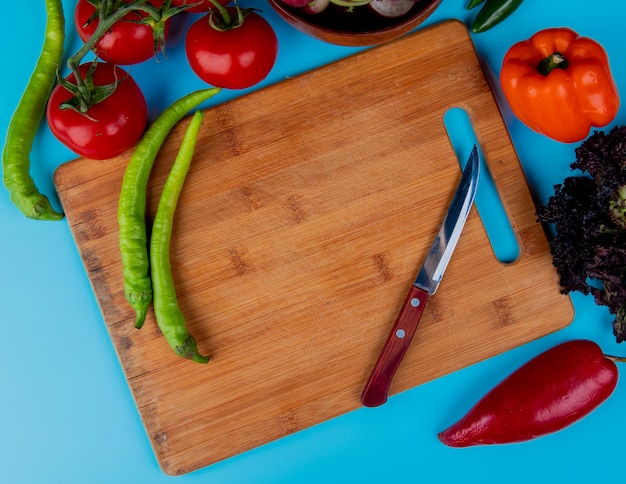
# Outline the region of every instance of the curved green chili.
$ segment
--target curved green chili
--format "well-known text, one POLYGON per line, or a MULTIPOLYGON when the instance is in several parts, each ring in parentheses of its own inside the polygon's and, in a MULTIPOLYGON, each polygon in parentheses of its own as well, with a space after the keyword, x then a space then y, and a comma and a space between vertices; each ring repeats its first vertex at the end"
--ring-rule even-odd
POLYGON ((473 33, 480 33, 490 29, 504 20, 512 14, 521 4, 523 0, 487 0, 485 4, 477 14, 473 22, 471 29, 473 33))
POLYGON ((64 215, 53 209, 48 198, 39 192, 30 174, 30 153, 39 124, 43 116, 49 95, 55 83, 58 68, 62 59, 65 35, 65 22, 61 0, 45 0, 47 17, 43 47, 31 77, 9 123, 2 158, 3 180, 13 202, 27 217, 40 220, 61 220, 64 215))
POLYGON ((179 196, 193 156, 198 135, 204 114, 200 111, 196 111, 192 118, 186 131, 179 151, 164 186, 153 223, 150 244, 150 256, 152 280, 154 293, 154 311, 159 328, 176 354, 199 363, 207 363, 209 358, 199 353, 195 339, 187 330, 186 322, 178 303, 171 269, 170 250, 174 216, 179 196))
POLYGON ((467 10, 470 10, 481 4, 484 0, 470 0, 467 6, 467 10))
POLYGON ((148 181, 155 158, 167 136, 176 124, 190 111, 220 91, 220 88, 210 88, 196 91, 178 100, 166 109, 150 126, 137 146, 127 166, 123 179, 119 199, 118 212, 119 237, 125 293, 127 299, 136 312, 135 326, 139 328, 143 325, 152 297, 152 286, 149 271, 149 263, 145 215, 146 209, 146 193, 148 181))

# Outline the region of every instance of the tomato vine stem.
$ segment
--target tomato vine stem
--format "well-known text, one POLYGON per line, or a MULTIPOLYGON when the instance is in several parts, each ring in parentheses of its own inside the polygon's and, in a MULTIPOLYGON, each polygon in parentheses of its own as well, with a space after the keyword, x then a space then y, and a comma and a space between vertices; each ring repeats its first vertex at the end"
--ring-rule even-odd
POLYGON ((222 32, 238 28, 243 24, 246 16, 257 9, 253 8, 245 8, 243 9, 238 6, 236 0, 234 2, 237 17, 234 21, 228 9, 216 0, 209 0, 214 6, 219 13, 219 18, 216 19, 213 9, 209 12, 209 23, 212 28, 218 31, 222 31, 222 32))
MULTIPOLYGON (((148 17, 144 22, 151 24, 155 33, 155 55, 159 46, 164 49, 163 26, 165 21, 189 8, 194 5, 178 7, 171 7, 171 0, 166 0, 161 7, 157 8, 146 0, 135 0, 131 2, 125 2, 121 0, 95 0, 94 4, 97 8, 98 25, 92 36, 86 40, 79 50, 67 60, 67 67, 73 73, 76 80, 76 95, 80 96, 80 101, 74 104, 82 106, 81 112, 85 112, 91 105, 103 99, 94 100, 93 93, 93 87, 81 76, 78 67, 88 53, 94 51, 101 38, 112 28, 114 24, 133 12, 144 12, 148 17)), ((115 86, 111 86, 111 94, 115 86)))

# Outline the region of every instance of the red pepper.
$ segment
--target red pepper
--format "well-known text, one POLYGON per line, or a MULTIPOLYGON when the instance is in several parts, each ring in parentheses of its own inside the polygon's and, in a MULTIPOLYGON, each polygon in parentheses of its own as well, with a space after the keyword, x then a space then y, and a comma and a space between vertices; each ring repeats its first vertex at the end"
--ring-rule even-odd
POLYGON ((570 28, 552 28, 539 31, 529 39, 518 43, 511 47, 504 57, 500 77, 503 92, 514 114, 525 124, 532 129, 558 141, 568 143, 580 141, 588 135, 591 128, 605 126, 613 120, 619 108, 619 95, 611 71, 607 54, 601 45, 592 39, 580 36, 570 28))
POLYGON ((453 447, 521 442, 560 430, 585 416, 607 399, 615 389, 618 377, 617 367, 613 360, 604 355, 600 347, 590 340, 573 340, 561 344, 539 355, 518 369, 489 392, 460 420, 439 434, 439 439, 446 445, 453 447))

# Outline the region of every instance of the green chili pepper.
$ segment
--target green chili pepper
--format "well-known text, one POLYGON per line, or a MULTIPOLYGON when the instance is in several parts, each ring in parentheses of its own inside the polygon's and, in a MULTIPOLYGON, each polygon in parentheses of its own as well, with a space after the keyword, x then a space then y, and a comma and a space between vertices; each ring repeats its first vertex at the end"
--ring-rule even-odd
POLYGON ((473 22, 471 29, 473 33, 480 33, 490 29, 504 20, 512 14, 521 4, 523 0, 487 0, 485 4, 477 14, 473 22))
POLYGON ((55 83, 58 68, 62 59, 65 35, 64 30, 65 22, 61 0, 46 0, 46 13, 47 17, 43 47, 34 70, 9 124, 2 157, 3 179, 13 202, 27 217, 40 220, 61 220, 64 215, 53 209, 48 198, 39 192, 30 174, 30 153, 37 130, 44 113, 48 97, 55 83))
POLYGON ((467 10, 470 10, 474 8, 484 2, 486 0, 470 0, 467 7, 467 10))
POLYGON ((166 181, 161 195, 153 224, 150 242, 150 257, 152 278, 154 294, 154 310, 158 325, 166 339, 177 355, 187 358, 199 363, 207 363, 209 358, 200 354, 194 337, 188 332, 184 316, 178 304, 171 268, 170 257, 170 247, 174 216, 179 196, 193 156, 199 130, 204 116, 201 111, 196 111, 192 118, 186 131, 179 151, 166 181))
POLYGON ((146 193, 148 181, 155 158, 167 136, 175 125, 182 119, 184 115, 220 91, 220 88, 210 88, 196 91, 178 100, 165 110, 150 126, 137 146, 127 166, 123 179, 120 193, 118 209, 119 239, 124 280, 125 296, 136 312, 135 327, 140 328, 143 324, 152 299, 152 286, 149 271, 149 259, 147 250, 147 236, 145 216, 146 208, 146 193))

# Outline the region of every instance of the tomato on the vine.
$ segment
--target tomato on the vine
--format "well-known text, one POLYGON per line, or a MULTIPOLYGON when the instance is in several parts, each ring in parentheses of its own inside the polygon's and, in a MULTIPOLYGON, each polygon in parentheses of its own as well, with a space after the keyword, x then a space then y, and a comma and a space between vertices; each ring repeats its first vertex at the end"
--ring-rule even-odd
MULTIPOLYGON (((199 5, 195 5, 186 10, 186 12, 193 13, 206 13, 215 7, 211 0, 172 0, 171 5, 178 7, 188 4, 194 4, 199 3, 199 5)), ((223 7, 230 3, 231 0, 217 0, 223 7)))
MULTIPOLYGON (((144 96, 134 79, 123 69, 112 64, 100 62, 96 65, 93 74, 93 85, 102 86, 118 83, 113 93, 100 102, 93 104, 85 114, 69 108, 62 108, 61 105, 68 102, 75 95, 59 83, 53 90, 48 101, 46 114, 48 123, 52 133, 65 145, 80 156, 98 160, 111 158, 124 152, 136 143, 142 135, 147 123, 147 104, 144 96)), ((83 79, 87 76, 91 63, 79 65, 79 73, 83 79)), ((77 83, 73 73, 65 78, 72 83, 77 83)))
MULTIPOLYGON (((136 11, 127 14, 122 19, 117 21, 102 37, 97 43, 95 51, 99 58, 107 62, 120 65, 129 65, 141 63, 155 56, 155 32, 152 26, 138 22, 149 15, 144 12, 136 11)), ((93 35, 97 28, 99 23, 96 7, 87 0, 78 0, 74 14, 74 20, 77 32, 84 43, 93 35)), ((169 18, 163 26, 163 40, 169 35, 170 23, 169 18)), ((150 4, 159 9, 165 0, 151 0, 150 4)), ((128 4, 133 0, 123 0, 128 4)))
MULTIPOLYGON (((212 86, 233 89, 241 89, 249 87, 263 80, 274 66, 278 51, 278 39, 273 29, 263 17, 248 9, 242 24, 234 28, 216 29, 209 23, 210 14, 195 21, 188 30, 186 38, 186 53, 190 65, 198 77, 212 86)), ((228 7, 227 12, 233 19, 237 19, 237 10, 228 7)))

